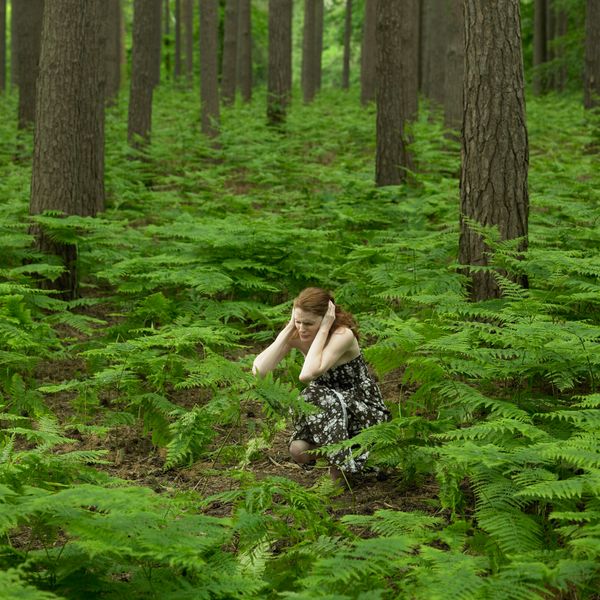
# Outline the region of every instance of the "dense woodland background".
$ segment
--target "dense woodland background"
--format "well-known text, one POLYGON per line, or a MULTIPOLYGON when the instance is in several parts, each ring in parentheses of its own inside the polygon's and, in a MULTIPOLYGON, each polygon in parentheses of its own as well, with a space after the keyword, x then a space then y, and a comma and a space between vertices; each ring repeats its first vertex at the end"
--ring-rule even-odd
POLYGON ((600 283, 600 138, 600 3, 595 0, 296 0, 21 0, 0 4, 0 598, 82 598, 525 599, 597 599, 600 585, 600 283), (300 356, 290 356, 275 375, 256 381, 249 372, 253 358, 288 320, 292 297, 306 285, 326 286, 359 319, 363 351, 378 377, 393 420, 365 431, 350 442, 370 451, 372 471, 339 488, 330 483, 323 458, 311 472, 289 462, 287 443, 290 412, 307 410, 299 400, 300 356))

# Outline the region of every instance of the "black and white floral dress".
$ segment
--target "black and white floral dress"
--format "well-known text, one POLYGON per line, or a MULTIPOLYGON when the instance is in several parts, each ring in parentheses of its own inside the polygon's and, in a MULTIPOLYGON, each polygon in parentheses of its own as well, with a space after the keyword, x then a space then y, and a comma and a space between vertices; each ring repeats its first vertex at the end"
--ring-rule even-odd
MULTIPOLYGON (((324 446, 352 438, 364 429, 389 419, 389 412, 385 406, 379 387, 369 372, 362 354, 348 362, 332 368, 309 383, 302 393, 305 401, 321 409, 316 413, 300 416, 295 423, 292 439, 300 439, 319 446, 324 446)), ((358 457, 353 457, 351 450, 347 450, 327 455, 329 462, 344 471, 352 473, 359 472, 364 466, 368 453, 364 453, 358 457)))

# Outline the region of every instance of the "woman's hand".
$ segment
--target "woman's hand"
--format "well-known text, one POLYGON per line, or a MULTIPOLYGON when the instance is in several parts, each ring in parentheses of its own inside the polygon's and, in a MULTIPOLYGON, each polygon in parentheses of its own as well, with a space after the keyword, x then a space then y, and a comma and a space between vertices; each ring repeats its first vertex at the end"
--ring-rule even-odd
POLYGON ((291 315, 290 319, 284 328, 280 333, 285 336, 288 340, 295 337, 296 331, 295 319, 294 312, 294 308, 292 307, 291 315))
POLYGON ((334 303, 330 300, 328 304, 327 312, 325 314, 322 320, 321 327, 320 328, 328 332, 335 321, 336 315, 336 308, 334 303))

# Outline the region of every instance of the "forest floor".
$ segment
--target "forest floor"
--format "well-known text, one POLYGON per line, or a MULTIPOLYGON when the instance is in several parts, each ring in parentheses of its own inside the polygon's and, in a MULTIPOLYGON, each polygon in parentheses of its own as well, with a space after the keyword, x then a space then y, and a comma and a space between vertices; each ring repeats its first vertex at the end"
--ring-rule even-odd
MULTIPOLYGON (((123 427, 114 431, 104 440, 81 439, 82 447, 89 449, 109 449, 109 463, 105 467, 110 474, 134 484, 149 487, 158 492, 180 492, 194 490, 202 498, 239 488, 239 467, 217 460, 200 460, 186 468, 164 469, 164 451, 153 448, 148 435, 144 435, 137 427, 123 427)), ((405 487, 396 475, 369 473, 352 476, 333 499, 331 509, 334 514, 371 514, 380 509, 390 509, 408 511, 437 512, 437 485, 434 480, 420 481, 418 486, 405 487)), ((289 432, 283 431, 276 434, 272 445, 263 451, 262 458, 254 460, 243 468, 259 481, 268 477, 285 477, 309 488, 328 478, 328 468, 323 460, 319 460, 314 468, 306 470, 291 460, 287 449, 289 432)), ((228 516, 232 506, 216 500, 204 512, 217 516, 228 516)), ((214 442, 218 446, 228 434, 223 432, 214 442)))
MULTIPOLYGON (((49 400, 50 407, 74 442, 61 450, 106 450, 105 464, 98 465, 99 469, 130 484, 148 487, 160 493, 196 492, 201 499, 240 488, 240 470, 246 471, 257 481, 270 477, 282 477, 290 479, 307 488, 329 481, 328 468, 325 459, 319 459, 315 467, 306 470, 291 459, 288 450, 291 422, 286 430, 275 432, 271 445, 242 466, 228 458, 222 449, 233 446, 244 447, 254 432, 262 430, 260 407, 246 407, 239 423, 229 428, 220 428, 213 442, 211 458, 197 461, 186 467, 165 468, 166 450, 153 445, 150 433, 144 432, 140 421, 134 425, 121 425, 112 427, 104 434, 81 432, 69 425, 81 421, 80 415, 73 405, 73 393, 64 392, 53 395, 49 400)), ((419 479, 408 485, 398 473, 370 472, 350 476, 332 496, 331 513, 340 516, 347 514, 371 514, 380 509, 439 513, 438 488, 435 478, 419 479)), ((76 359, 43 363, 38 366, 36 376, 43 385, 57 384, 73 377, 85 370, 85 363, 76 359)), ((392 372, 380 384, 384 397, 392 402, 397 392, 398 372, 392 372)), ((182 394, 178 392, 172 400, 178 404, 191 407, 202 399, 197 390, 188 390, 182 394)), ((217 499, 203 511, 214 516, 226 516, 231 513, 232 505, 222 503, 217 499)), ((83 311, 97 318, 108 318, 97 306, 83 311)), ((102 411, 98 411, 96 424, 102 425, 102 411)), ((110 405, 110 399, 104 398, 101 403, 110 405)))

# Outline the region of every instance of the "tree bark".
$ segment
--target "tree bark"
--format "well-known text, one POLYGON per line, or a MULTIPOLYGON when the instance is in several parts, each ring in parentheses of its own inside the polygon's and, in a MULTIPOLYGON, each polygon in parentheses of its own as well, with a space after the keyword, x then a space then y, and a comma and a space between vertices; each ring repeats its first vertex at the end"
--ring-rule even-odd
MULTIPOLYGON (((464 101, 464 126, 462 140, 461 206, 459 252, 459 262, 465 266, 489 266, 489 250, 482 237, 471 226, 471 222, 497 228, 502 240, 522 239, 517 250, 522 251, 527 248, 528 220, 528 143, 525 116, 524 88, 520 28, 519 0, 507 0, 500 4, 495 0, 465 0, 466 46, 464 101)), ((492 272, 466 268, 471 280, 470 295, 476 301, 499 297, 501 290, 492 272)), ((524 277, 517 280, 524 286, 528 284, 524 277)))
POLYGON ((546 21, 547 13, 546 0, 535 0, 534 11, 534 21, 533 66, 534 70, 533 77, 533 91, 534 95, 540 95, 546 91, 544 76, 542 65, 547 61, 547 36, 546 21))
POLYGON ((156 0, 134 0, 133 42, 128 123, 128 140, 131 147, 142 148, 150 142, 152 115, 153 90, 156 83, 156 62, 158 58, 156 51, 156 30, 160 28, 161 11, 156 10, 156 0), (155 24, 158 18, 159 24, 155 24))
POLYGON ((238 29, 239 13, 238 15, 239 4, 239 0, 226 0, 225 8, 224 31, 222 66, 221 94, 224 105, 231 105, 235 102, 235 97, 237 78, 237 51, 238 29))
POLYGON ((463 109, 464 51, 464 27, 463 4, 462 0, 447 0, 447 25, 447 46, 445 71, 444 104, 445 126, 449 129, 461 131, 462 127, 463 109))
POLYGON ((584 105, 586 109, 590 109, 600 106, 600 5, 597 0, 587 0, 586 8, 585 27, 585 65, 584 88, 584 105))
POLYGON ((420 42, 423 62, 421 67, 422 75, 422 90, 425 95, 436 104, 440 106, 444 106, 446 48, 447 44, 445 0, 423 0, 424 13, 422 23, 422 38, 420 42))
POLYGON ((182 72, 182 54, 181 49, 182 45, 181 40, 182 42, 182 13, 181 0, 175 0, 174 18, 175 22, 175 46, 174 69, 174 77, 177 81, 180 79, 182 72))
POLYGON ((287 111, 291 98, 292 76, 292 22, 293 4, 292 0, 269 0, 269 35, 268 68, 267 111, 268 124, 275 126, 283 124, 286 119, 287 111))
POLYGON ((39 68, 41 34, 44 5, 43 0, 22 0, 12 3, 12 9, 14 16, 14 27, 17 83, 19 90, 18 123, 19 130, 26 128, 34 123, 36 111, 36 84, 39 68))
POLYGON ((401 10, 402 17, 400 27, 400 54, 402 77, 401 91, 403 104, 402 113, 403 117, 407 122, 416 120, 418 113, 418 72, 419 50, 419 0, 403 0, 401 10))
POLYGON ((346 0, 345 22, 344 33, 343 69, 342 72, 342 89, 349 89, 350 85, 350 73, 351 51, 352 18, 353 0, 346 0))
POLYGON ((361 103, 365 105, 375 100, 377 83, 377 73, 376 69, 377 61, 377 43, 376 38, 377 16, 377 6, 378 0, 365 0, 365 13, 363 27, 363 34, 361 52, 361 103))
POLYGON ((0 93, 4 93, 6 86, 6 0, 0 0, 0 93))
POLYGON ((413 170, 412 158, 408 150, 408 142, 404 129, 405 123, 409 117, 407 113, 407 102, 401 91, 405 75, 406 64, 403 55, 403 24, 409 15, 410 8, 408 2, 401 3, 396 0, 378 0, 377 23, 377 112, 376 135, 376 186, 397 185, 406 180, 406 169, 413 170))
MULTIPOLYGON (((556 13, 554 4, 554 0, 546 0, 546 41, 547 45, 546 54, 547 62, 551 63, 555 60, 555 49, 554 42, 556 27, 556 13)), ((555 66, 553 63, 546 71, 546 77, 545 84, 547 90, 554 88, 554 70, 555 66)))
POLYGON ((108 101, 114 102, 118 96, 121 84, 122 56, 123 58, 122 37, 121 33, 123 20, 121 0, 108 0, 107 5, 107 10, 108 14, 107 21, 106 62, 107 69, 106 88, 106 96, 108 101))
POLYGON ((219 91, 218 82, 218 29, 219 23, 218 0, 200 0, 200 80, 201 102, 201 122, 202 132, 209 137, 216 137, 219 131, 220 123, 219 91))
POLYGON ((252 98, 252 34, 251 11, 251 0, 239 0, 238 44, 238 58, 237 62, 238 80, 238 84, 242 98, 244 102, 250 102, 252 98))
MULTIPOLYGON (((104 208, 104 131, 105 55, 107 8, 105 0, 88 0, 83 4, 78 0, 53 0, 45 6, 41 47, 32 175, 30 213, 36 215, 48 210, 57 210, 69 215, 93 216, 104 208)), ((38 228, 33 228, 40 250, 56 253, 63 258, 66 268, 64 275, 58 281, 58 286, 69 298, 77 295, 76 246, 55 242, 38 228)))
POLYGON ((305 103, 309 103, 313 101, 316 94, 317 86, 317 13, 317 0, 305 0, 304 5, 304 14, 303 33, 301 82, 303 93, 303 99, 305 103))
POLYGON ((150 33, 151 49, 151 58, 153 67, 152 80, 152 84, 154 87, 160 84, 161 69, 162 51, 162 0, 144 0, 150 5, 148 9, 154 11, 153 17, 148 24, 151 29, 150 33))
POLYGON ((161 35, 161 44, 164 45, 164 57, 165 71, 168 79, 170 79, 172 67, 171 60, 171 48, 172 44, 171 35, 171 15, 170 0, 162 0, 164 11, 164 24, 163 31, 164 35, 161 35))
POLYGON ((558 45, 556 49, 556 55, 558 59, 558 63, 555 74, 555 89, 558 91, 564 91, 567 83, 567 63, 565 45, 565 38, 568 33, 568 13, 562 9, 558 11, 556 19, 556 36, 558 45))
POLYGON ((316 46, 315 48, 316 56, 314 60, 316 69, 316 76, 315 80, 317 93, 321 89, 322 79, 322 60, 323 46, 324 24, 324 0, 316 0, 317 7, 316 10, 316 46))
POLYGON ((17 68, 18 64, 17 55, 17 46, 16 42, 17 34, 17 20, 15 17, 15 10, 11 6, 10 29, 11 33, 10 38, 10 81, 11 87, 17 87, 18 83, 17 68))
POLYGON ((191 85, 193 81, 193 54, 194 46, 193 27, 194 23, 193 0, 184 0, 184 22, 185 44, 185 63, 186 77, 189 85, 191 85))

